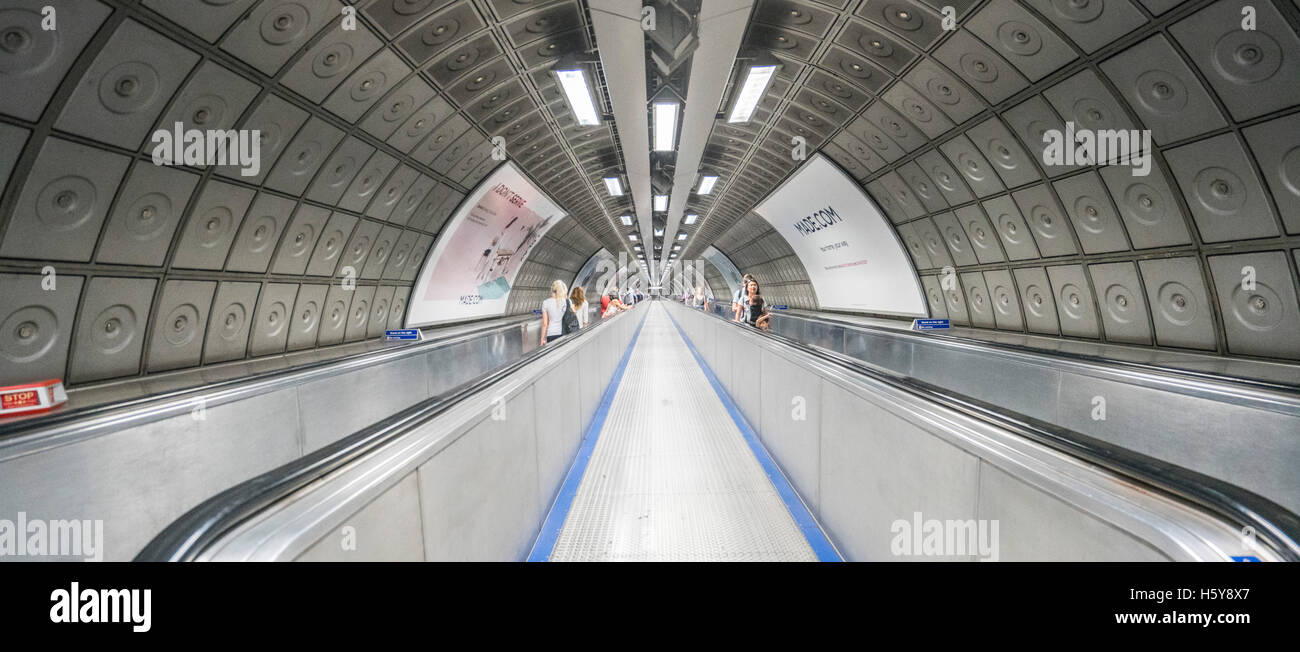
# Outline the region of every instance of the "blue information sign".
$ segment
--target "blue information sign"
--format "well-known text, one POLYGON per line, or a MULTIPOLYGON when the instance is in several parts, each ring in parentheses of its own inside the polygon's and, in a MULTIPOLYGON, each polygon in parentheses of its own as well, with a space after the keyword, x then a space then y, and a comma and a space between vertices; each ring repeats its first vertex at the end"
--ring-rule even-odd
POLYGON ((421 337, 421 333, 419 329, 398 329, 394 330, 386 330, 385 335, 387 341, 418 341, 421 337))
POLYGON ((772 308, 776 310, 788 310, 789 306, 785 305, 781 304, 783 305, 773 305, 772 308))
POLYGON ((948 319, 915 319, 912 326, 913 330, 923 330, 948 329, 950 326, 948 319))

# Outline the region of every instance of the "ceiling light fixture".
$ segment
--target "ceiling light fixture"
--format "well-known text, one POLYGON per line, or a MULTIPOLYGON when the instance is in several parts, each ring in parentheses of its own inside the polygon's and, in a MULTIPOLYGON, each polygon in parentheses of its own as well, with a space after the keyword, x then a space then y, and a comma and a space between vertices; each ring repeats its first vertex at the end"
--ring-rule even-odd
POLYGON ((586 126, 595 126, 600 124, 600 117, 595 104, 591 85, 588 80, 586 71, 576 56, 570 54, 561 58, 551 69, 563 90, 568 105, 579 125, 586 126))
POLYGON ((605 177, 603 180, 610 196, 622 196, 624 193, 620 177, 614 176, 616 177, 605 177))
POLYGON ((639 240, 638 239, 638 235, 635 233, 630 233, 629 236, 630 240, 635 241, 639 240))
POLYGON ((676 141, 677 120, 680 106, 678 102, 668 101, 656 101, 653 106, 654 151, 675 151, 676 141))
POLYGON ((663 212, 668 210, 668 203, 669 197, 665 194, 659 194, 654 196, 653 203, 653 209, 657 212, 663 212))
POLYGON ((698 219, 698 214, 691 213, 685 215, 684 223, 687 225, 691 225, 695 224, 698 219))
POLYGON ((620 220, 624 226, 632 226, 632 219, 630 215, 625 214, 620 216, 620 220))
POLYGON ((739 88, 735 91, 731 110, 728 117, 728 123, 742 123, 750 120, 776 72, 780 67, 780 61, 768 54, 764 53, 746 62, 739 88))
POLYGON ((697 192, 698 195, 707 195, 711 193, 719 177, 715 175, 702 175, 697 192))
POLYGON ((682 241, 683 241, 688 237, 686 232, 680 232, 677 237, 677 240, 682 241))

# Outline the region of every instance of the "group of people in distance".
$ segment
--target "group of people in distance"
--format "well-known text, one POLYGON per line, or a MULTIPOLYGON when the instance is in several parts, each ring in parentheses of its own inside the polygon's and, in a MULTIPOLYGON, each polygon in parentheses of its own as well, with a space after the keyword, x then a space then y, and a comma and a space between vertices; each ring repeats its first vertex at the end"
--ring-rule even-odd
MULTIPOLYGON (((742 279, 742 283, 733 295, 731 309, 734 322, 744 323, 757 328, 765 330, 769 328, 771 315, 768 305, 761 295, 759 284, 752 275, 746 274, 742 279)), ((694 291, 687 289, 682 296, 682 301, 685 305, 702 310, 707 310, 708 303, 713 299, 707 295, 704 286, 697 286, 694 291)))
MULTIPOLYGON (((541 303, 542 320, 541 337, 539 346, 544 346, 548 343, 586 327, 589 320, 589 308, 584 287, 576 285, 569 291, 565 283, 558 279, 552 282, 551 295, 541 303)), ((628 309, 644 297, 639 291, 629 290, 627 294, 627 302, 621 299, 617 287, 613 287, 600 300, 601 317, 606 318, 628 309)))
MULTIPOLYGON (((551 287, 551 296, 544 300, 541 305, 542 323, 540 346, 586 327, 588 322, 589 308, 584 288, 576 285, 570 292, 563 281, 555 280, 551 287)), ((770 324, 771 315, 769 307, 762 297, 757 280, 751 274, 745 274, 739 287, 732 297, 733 321, 747 324, 758 329, 767 330, 770 324)), ((629 309, 645 297, 640 291, 629 288, 622 299, 617 287, 613 287, 600 298, 600 314, 603 319, 629 309)), ((682 296, 683 303, 706 311, 709 298, 701 285, 692 292, 688 291, 682 296)))

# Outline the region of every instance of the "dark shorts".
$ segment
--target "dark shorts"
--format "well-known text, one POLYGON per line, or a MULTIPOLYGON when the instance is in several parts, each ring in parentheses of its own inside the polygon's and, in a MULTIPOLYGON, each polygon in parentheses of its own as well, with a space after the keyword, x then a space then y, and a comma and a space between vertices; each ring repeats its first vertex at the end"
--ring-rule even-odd
POLYGON ((549 343, 555 340, 559 339, 565 335, 562 334, 560 335, 556 335, 552 336, 548 335, 545 342, 549 343))

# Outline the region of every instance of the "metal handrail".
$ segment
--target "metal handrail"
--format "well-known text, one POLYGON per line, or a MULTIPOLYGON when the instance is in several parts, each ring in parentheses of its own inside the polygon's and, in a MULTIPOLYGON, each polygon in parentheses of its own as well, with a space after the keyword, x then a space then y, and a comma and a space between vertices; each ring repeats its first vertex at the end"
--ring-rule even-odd
POLYGON ((1228 385, 1235 385, 1295 395, 1300 400, 1300 383, 1292 384, 1282 382, 1226 375, 1137 361, 1107 358, 1103 356, 1067 351, 1049 351, 1028 345, 994 341, 946 333, 928 332, 924 334, 902 329, 894 329, 868 324, 838 319, 819 313, 815 316, 790 313, 776 313, 780 317, 832 324, 852 329, 886 334, 898 337, 932 341, 936 340, 978 348, 1002 350, 1049 358, 1060 358, 1092 365, 1102 365, 1108 367, 1119 367, 1145 374, 1170 376, 1228 385))
POLYGON ((887 370, 870 366, 856 358, 810 345, 790 337, 748 327, 708 310, 704 313, 760 337, 769 338, 827 363, 886 384, 901 391, 938 404, 975 419, 990 424, 1074 458, 1086 461, 1172 498, 1196 505, 1240 527, 1253 527, 1255 539, 1285 561, 1300 561, 1300 517, 1278 504, 1258 494, 1216 478, 1038 419, 1010 411, 991 403, 956 393, 936 385, 887 370))
POLYGON ((237 388, 271 383, 292 382, 295 377, 312 375, 326 369, 367 366, 433 349, 459 339, 471 339, 496 331, 505 331, 534 320, 531 315, 490 324, 477 329, 448 334, 405 345, 344 355, 334 358, 294 365, 290 367, 269 370, 198 385, 102 404, 70 409, 39 418, 0 424, 0 447, 7 441, 50 430, 67 428, 86 421, 110 415, 119 415, 120 419, 130 420, 129 413, 146 411, 161 413, 159 406, 178 403, 189 404, 201 397, 222 393, 237 388))
MULTIPOLYGON (((482 375, 446 392, 424 400, 391 416, 297 459, 223 491, 194 507, 157 534, 135 557, 133 561, 194 561, 213 543, 230 530, 265 509, 327 475, 401 437, 414 427, 437 418, 464 400, 547 354, 573 343, 578 337, 567 337, 523 355, 520 359, 482 375)), ((584 335, 594 331, 610 321, 603 319, 589 325, 577 334, 584 335)))

